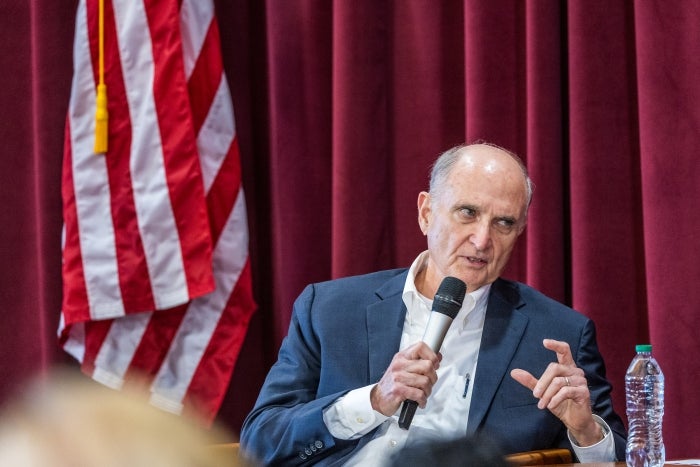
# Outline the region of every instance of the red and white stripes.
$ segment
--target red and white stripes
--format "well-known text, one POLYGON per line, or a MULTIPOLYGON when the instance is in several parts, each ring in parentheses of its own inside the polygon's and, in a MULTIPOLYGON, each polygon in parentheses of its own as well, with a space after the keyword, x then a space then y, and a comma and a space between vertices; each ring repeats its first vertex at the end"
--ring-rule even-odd
POLYGON ((96 0, 82 0, 77 13, 73 86, 67 124, 63 184, 65 227, 64 250, 64 301, 61 340, 65 349, 81 361, 83 369, 98 381, 117 388, 131 381, 150 384, 152 402, 171 411, 191 410, 212 421, 224 395, 254 307, 248 253, 247 224, 232 104, 221 58, 219 36, 213 4, 210 0, 132 1, 105 1, 105 74, 109 106, 109 152, 105 155, 93 155, 97 13, 96 0))

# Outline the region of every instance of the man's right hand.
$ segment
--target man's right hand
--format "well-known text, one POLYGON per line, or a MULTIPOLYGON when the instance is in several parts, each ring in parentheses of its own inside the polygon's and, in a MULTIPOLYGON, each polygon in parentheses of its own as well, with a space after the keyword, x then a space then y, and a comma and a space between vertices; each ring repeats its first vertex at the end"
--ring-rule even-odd
POLYGON ((441 355, 434 352, 425 342, 418 342, 395 354, 388 368, 378 383, 372 388, 370 397, 373 409, 387 416, 393 415, 399 408, 404 400, 412 400, 417 402, 420 407, 424 408, 428 398, 437 379, 436 371, 439 367, 441 355))

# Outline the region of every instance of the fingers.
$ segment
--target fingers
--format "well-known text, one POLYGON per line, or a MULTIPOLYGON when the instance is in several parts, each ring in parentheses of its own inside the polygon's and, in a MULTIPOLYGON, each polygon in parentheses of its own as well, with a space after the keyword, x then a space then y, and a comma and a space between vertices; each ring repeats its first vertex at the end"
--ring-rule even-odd
POLYGON ((437 379, 436 371, 439 366, 441 356, 432 351, 425 343, 420 342, 405 349, 394 356, 388 368, 378 383, 372 391, 371 398, 373 408, 385 415, 393 415, 404 400, 415 400, 420 407, 424 407, 437 379))
POLYGON ((552 410, 564 401, 570 399, 578 399, 588 393, 588 389, 586 383, 582 370, 576 368, 576 373, 569 375, 559 375, 549 378, 547 382, 541 377, 532 394, 539 398, 538 407, 542 409, 545 408, 552 410))
POLYGON ((551 339, 544 339, 543 342, 544 347, 555 352, 557 356, 557 360, 560 364, 565 365, 575 365, 575 363, 571 353, 570 347, 568 343, 563 341, 558 341, 551 339))
POLYGON ((511 371, 511 377, 524 386, 533 391, 533 395, 540 399, 537 406, 541 409, 550 408, 552 404, 559 404, 573 393, 569 390, 574 388, 581 379, 579 376, 556 376, 550 379, 545 380, 544 375, 539 380, 527 371, 520 369, 515 369, 511 371))
POLYGON ((543 339, 543 346, 556 353, 557 359, 557 363, 551 363, 539 379, 533 390, 533 395, 539 398, 543 398, 547 396, 547 392, 548 388, 550 397, 553 391, 559 389, 564 386, 571 386, 571 377, 578 373, 583 377, 583 372, 577 368, 572 356, 569 344, 566 342, 549 339, 543 339), (561 376, 561 380, 554 379, 561 376), (568 376, 568 380, 564 379, 568 376))
POLYGON ((431 392, 433 386, 437 380, 437 375, 436 371, 439 367, 441 355, 435 353, 429 346, 422 342, 419 342, 405 349, 405 363, 401 371, 396 373, 396 381, 406 386, 408 392, 414 394, 418 393, 418 398, 414 398, 408 395, 404 398, 417 401, 420 407, 424 407, 431 392))
POLYGON ((439 363, 442 357, 441 355, 433 351, 428 345, 423 342, 418 342, 408 347, 399 353, 409 360, 427 360, 431 362, 435 370, 439 367, 439 363))
POLYGON ((526 371, 521 369, 515 369, 511 371, 511 377, 524 386, 531 390, 534 389, 538 381, 533 375, 526 371))
POLYGON ((550 363, 545 371, 541 376, 533 389, 533 394, 537 397, 545 397, 547 391, 550 387, 559 389, 565 386, 571 387, 580 385, 585 379, 584 374, 582 370, 574 366, 563 365, 558 363, 550 363))
POLYGON ((539 378, 522 369, 515 369, 511 371, 511 376, 522 385, 532 390, 533 395, 539 399, 538 404, 539 409, 548 409, 563 421, 567 427, 572 428, 588 425, 591 418, 590 403, 590 395, 585 374, 582 369, 577 367, 571 353, 568 343, 546 338, 543 342, 544 347, 556 353, 557 361, 550 363, 539 378))

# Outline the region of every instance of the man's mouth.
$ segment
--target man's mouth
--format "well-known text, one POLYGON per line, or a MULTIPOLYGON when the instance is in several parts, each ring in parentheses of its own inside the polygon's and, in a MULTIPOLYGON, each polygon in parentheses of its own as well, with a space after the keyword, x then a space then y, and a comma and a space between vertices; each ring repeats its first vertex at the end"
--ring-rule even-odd
POLYGON ((486 259, 481 258, 474 256, 467 256, 467 258, 470 263, 479 264, 485 264, 487 263, 486 259))

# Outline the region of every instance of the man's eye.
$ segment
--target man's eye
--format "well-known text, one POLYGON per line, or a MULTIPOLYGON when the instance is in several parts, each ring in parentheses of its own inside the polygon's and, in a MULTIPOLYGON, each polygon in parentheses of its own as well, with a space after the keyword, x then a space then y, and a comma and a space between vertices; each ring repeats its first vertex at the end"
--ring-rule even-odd
POLYGON ((499 230, 503 232, 509 232, 513 229, 517 222, 513 219, 507 218, 503 219, 499 219, 495 224, 496 228, 499 230))
POLYGON ((473 217, 476 215, 476 211, 474 209, 470 208, 461 208, 459 212, 464 217, 473 217))

